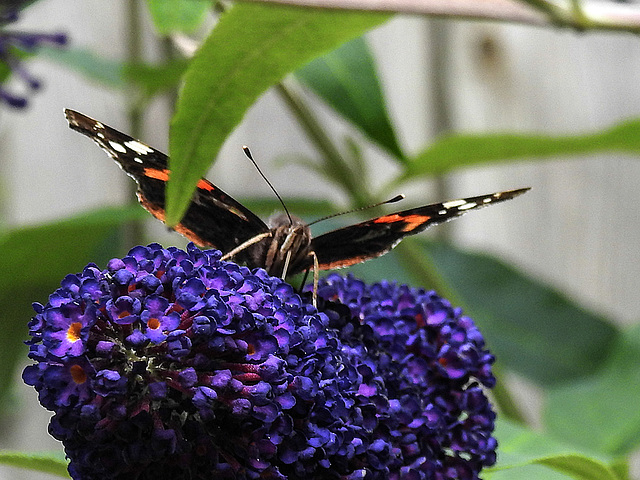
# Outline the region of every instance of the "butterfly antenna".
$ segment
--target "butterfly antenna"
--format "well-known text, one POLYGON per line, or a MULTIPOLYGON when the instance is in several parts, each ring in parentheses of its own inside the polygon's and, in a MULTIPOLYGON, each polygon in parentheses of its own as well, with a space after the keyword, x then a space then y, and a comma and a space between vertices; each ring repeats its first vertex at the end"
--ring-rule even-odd
POLYGON ((259 173, 274 193, 281 204, 291 224, 293 224, 292 218, 283 200, 274 187, 265 175, 261 170, 257 163, 252 156, 250 150, 247 146, 243 146, 242 148, 245 154, 255 167, 259 173))
POLYGON ((377 203, 362 207, 356 208, 350 210, 337 213, 326 216, 316 220, 308 224, 308 226, 315 224, 328 219, 343 215, 376 207, 387 204, 395 203, 405 198, 405 195, 400 194, 390 199, 377 203))

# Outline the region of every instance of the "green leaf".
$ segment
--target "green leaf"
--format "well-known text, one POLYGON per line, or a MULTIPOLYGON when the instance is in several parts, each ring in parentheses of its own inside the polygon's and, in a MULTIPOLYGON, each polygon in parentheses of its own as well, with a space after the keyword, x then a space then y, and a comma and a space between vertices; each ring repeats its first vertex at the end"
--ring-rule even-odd
POLYGON ((138 86, 144 93, 145 97, 151 97, 170 89, 178 87, 184 73, 189 63, 186 59, 175 59, 163 65, 137 64, 125 65, 124 70, 124 77, 131 83, 138 86))
POLYGON ((355 124, 374 142, 397 158, 403 160, 404 156, 387 112, 384 95, 375 70, 375 61, 364 38, 358 37, 330 53, 316 59, 296 72, 297 77, 338 112, 355 124))
POLYGON ((636 326, 624 333, 617 343, 610 360, 599 373, 591 378, 568 385, 559 387, 550 393, 544 416, 547 426, 555 436, 597 451, 617 455, 625 455, 635 450, 640 444, 640 409, 637 404, 640 397, 640 326, 636 326))
POLYGON ((41 453, 37 454, 12 451, 0 450, 0 464, 54 475, 66 478, 70 478, 67 469, 67 464, 63 454, 53 453, 41 453))
POLYGON ((633 119, 621 123, 607 130, 586 135, 566 136, 555 136, 531 134, 518 134, 512 133, 480 135, 449 135, 441 138, 415 157, 401 177, 404 180, 421 176, 439 175, 457 168, 494 162, 513 160, 528 160, 538 157, 586 155, 601 152, 616 152, 632 154, 640 154, 640 119, 633 119))
POLYGON ((191 33, 199 27, 205 18, 207 11, 211 7, 211 2, 206 0, 146 0, 156 29, 161 35, 168 35, 177 32, 191 33))
POLYGON ((307 9, 272 5, 243 3, 235 5, 222 16, 218 24, 196 54, 187 71, 177 106, 177 112, 172 122, 170 140, 170 167, 172 175, 167 187, 166 221, 170 225, 177 223, 187 208, 197 181, 206 171, 226 138, 238 124, 248 109, 266 89, 280 80, 283 76, 319 55, 387 20, 390 16, 386 14, 307 9))
POLYGON ((97 261, 105 259, 104 255, 95 258, 96 250, 103 250, 105 239, 114 227, 135 219, 146 218, 144 210, 137 206, 111 207, 97 210, 53 223, 38 226, 17 228, 0 236, 0 249, 11 254, 0 257, 0 270, 3 274, 0 278, 0 291, 16 285, 32 285, 36 283, 48 283, 61 280, 64 274, 76 271, 88 261, 97 261))
POLYGON ((49 60, 66 67, 101 85, 112 88, 123 88, 126 84, 123 74, 123 65, 121 62, 104 58, 91 51, 83 49, 62 49, 47 47, 42 47, 38 50, 38 54, 49 60))
POLYGON ((454 295, 449 299, 460 304, 479 326, 498 361, 542 385, 553 385, 571 379, 585 377, 599 369, 612 350, 619 333, 607 319, 590 312, 574 303, 566 296, 524 274, 494 257, 485 254, 465 252, 447 244, 423 240, 418 242, 424 259, 454 295))
POLYGON ((610 466, 610 459, 587 453, 575 447, 560 443, 551 438, 504 421, 498 421, 495 435, 499 442, 498 459, 497 466, 486 470, 487 474, 482 474, 488 479, 496 480, 500 478, 519 479, 540 477, 523 477, 518 475, 518 467, 529 465, 541 465, 565 474, 570 478, 585 480, 622 480, 610 466), (504 470, 509 468, 507 476, 498 475, 498 470, 504 470))
POLYGON ((114 228, 124 222, 146 216, 144 210, 136 206, 107 208, 50 224, 19 228, 5 232, 0 237, 0 251, 4 253, 0 258, 0 310, 2 314, 3 334, 0 338, 0 363, 3 367, 0 371, 0 405, 5 405, 1 398, 8 393, 17 363, 21 362, 26 349, 18 339, 26 337, 27 323, 34 313, 30 305, 36 301, 45 302, 48 295, 52 293, 66 274, 78 272, 89 262, 104 263, 117 253, 114 248, 117 243, 113 237, 114 228))
POLYGON ((10 77, 11 73, 11 70, 9 66, 6 62, 2 61, 0 61, 0 83, 4 82, 6 80, 10 77))

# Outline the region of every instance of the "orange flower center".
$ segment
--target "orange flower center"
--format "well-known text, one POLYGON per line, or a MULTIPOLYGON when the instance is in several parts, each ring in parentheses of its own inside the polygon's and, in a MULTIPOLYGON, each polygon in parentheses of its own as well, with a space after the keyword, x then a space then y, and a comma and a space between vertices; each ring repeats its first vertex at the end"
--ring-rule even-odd
POLYGON ((87 376, 83 368, 80 366, 76 364, 77 365, 72 365, 70 368, 70 373, 73 380, 76 384, 82 384, 86 382, 87 380, 87 376))
POLYGON ((154 330, 159 328, 160 326, 160 322, 157 318, 153 317, 148 320, 147 325, 149 328, 154 330))
POLYGON ((74 342, 80 339, 80 335, 82 327, 82 324, 79 322, 72 322, 67 331, 66 337, 70 342, 74 342))

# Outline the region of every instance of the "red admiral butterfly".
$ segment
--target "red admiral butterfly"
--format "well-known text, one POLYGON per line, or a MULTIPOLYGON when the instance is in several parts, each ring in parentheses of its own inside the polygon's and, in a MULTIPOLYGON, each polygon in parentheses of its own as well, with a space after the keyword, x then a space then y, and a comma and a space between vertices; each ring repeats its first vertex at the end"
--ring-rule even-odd
MULTIPOLYGON (((530 189, 525 188, 433 204, 386 215, 313 237, 307 224, 298 218, 281 215, 271 218, 268 225, 250 211, 204 178, 199 181, 192 201, 180 224, 175 226, 175 230, 200 246, 217 248, 225 254, 225 258, 231 258, 252 268, 263 267, 271 274, 282 276, 299 273, 313 269, 314 271, 346 267, 386 254, 405 237, 422 231, 431 225, 443 222, 477 208, 511 199, 530 189)), ((138 198, 143 207, 160 220, 164 221, 165 185, 169 177, 168 156, 100 122, 75 111, 66 109, 65 114, 71 128, 89 137, 105 150, 138 185, 138 198)))

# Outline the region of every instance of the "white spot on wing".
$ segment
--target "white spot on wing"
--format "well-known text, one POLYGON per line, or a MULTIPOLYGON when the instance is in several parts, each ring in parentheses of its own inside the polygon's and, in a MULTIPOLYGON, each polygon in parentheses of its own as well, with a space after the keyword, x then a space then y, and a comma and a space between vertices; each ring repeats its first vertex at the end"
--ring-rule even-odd
POLYGON ((474 202, 469 202, 471 203, 466 203, 458 207, 458 209, 462 211, 474 208, 478 206, 478 204, 474 202))
POLYGON ((125 145, 133 150, 137 153, 141 155, 145 155, 150 153, 154 151, 153 150, 152 148, 137 141, 133 140, 131 141, 125 142, 125 145))
POLYGON ((465 200, 460 199, 458 200, 454 200, 446 202, 443 203, 443 206, 447 209, 449 209, 459 207, 465 204, 465 200))
POLYGON ((124 146, 119 143, 113 141, 109 141, 109 145, 115 150, 121 153, 125 153, 128 151, 127 150, 124 146))
POLYGON ((138 157, 135 157, 134 160, 136 163, 142 164, 144 163, 143 160, 138 157))

